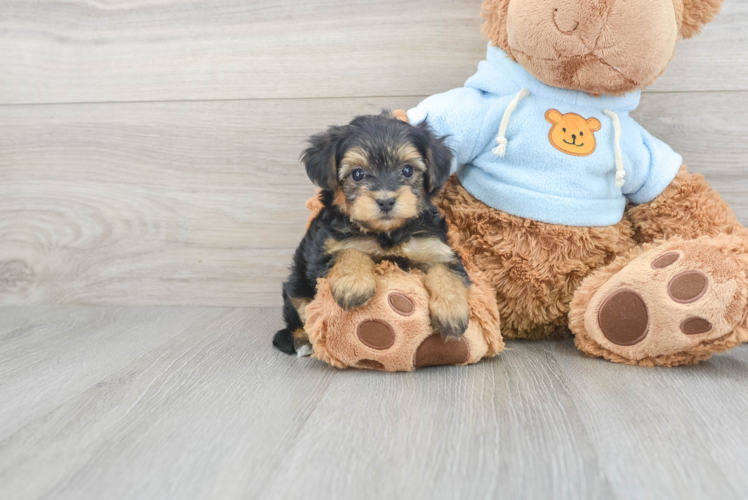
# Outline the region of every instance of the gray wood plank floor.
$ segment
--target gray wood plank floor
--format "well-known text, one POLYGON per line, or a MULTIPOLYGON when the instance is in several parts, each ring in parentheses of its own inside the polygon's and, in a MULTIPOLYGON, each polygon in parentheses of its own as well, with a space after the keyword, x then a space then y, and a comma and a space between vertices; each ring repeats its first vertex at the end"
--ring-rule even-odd
POLYGON ((0 307, 0 499, 68 498, 72 499, 313 498, 614 498, 618 499, 703 498, 739 499, 748 497, 748 426, 748 348, 743 346, 695 367, 675 369, 642 369, 585 358, 570 342, 512 342, 498 358, 465 368, 439 367, 406 374, 335 370, 315 360, 284 356, 270 349, 270 333, 280 325, 279 309, 166 307, 69 306, 0 307))
MULTIPOLYGON (((497 359, 464 368, 438 367, 403 375, 335 370, 317 361, 284 356, 270 349, 270 336, 280 325, 280 283, 307 216, 302 202, 314 191, 297 159, 305 138, 323 128, 384 107, 407 108, 431 94, 462 85, 486 53, 481 33, 480 0, 211 0, 2 0, 0 16, 0 304, 0 392, 0 500, 53 499, 413 498, 748 499, 748 347, 743 346, 695 367, 668 369, 626 367, 583 357, 570 342, 511 343, 497 359)), ((681 42, 666 73, 644 94, 635 119, 682 154, 692 171, 701 172, 732 206, 743 223, 748 223, 746 164, 748 124, 748 1, 727 0, 722 14, 696 38, 681 42)))

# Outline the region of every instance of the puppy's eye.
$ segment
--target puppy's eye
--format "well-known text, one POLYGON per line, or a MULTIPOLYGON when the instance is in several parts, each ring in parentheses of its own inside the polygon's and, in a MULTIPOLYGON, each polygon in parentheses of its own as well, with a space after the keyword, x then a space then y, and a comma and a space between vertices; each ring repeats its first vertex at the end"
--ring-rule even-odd
POLYGON ((584 135, 583 132, 580 131, 580 136, 583 136, 584 135))
POLYGON ((566 128, 564 128, 562 129, 564 133, 567 131, 566 128))
POLYGON ((364 171, 362 169, 358 168, 353 170, 351 175, 354 181, 358 182, 364 179, 365 175, 364 171))
POLYGON ((403 166, 401 171, 403 176, 410 178, 413 174, 413 167, 410 165, 407 165, 403 166))

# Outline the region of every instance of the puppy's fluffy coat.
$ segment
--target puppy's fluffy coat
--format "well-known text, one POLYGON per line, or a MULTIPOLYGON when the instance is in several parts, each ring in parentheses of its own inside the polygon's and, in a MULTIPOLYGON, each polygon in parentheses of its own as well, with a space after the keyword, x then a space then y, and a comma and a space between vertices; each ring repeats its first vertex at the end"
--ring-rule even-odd
POLYGON ((313 220, 295 253, 290 276, 283 286, 285 328, 276 333, 273 343, 279 350, 291 354, 309 341, 304 330, 305 309, 315 296, 317 279, 325 277, 330 281, 333 296, 340 307, 349 310, 365 305, 375 293, 374 262, 385 259, 394 262, 403 269, 417 268, 426 273, 424 283, 430 294, 430 315, 434 329, 447 337, 460 337, 467 328, 469 319, 467 296, 470 281, 460 259, 447 244, 447 225, 431 200, 449 176, 452 155, 443 138, 436 137, 426 123, 412 126, 397 119, 385 111, 381 115, 356 117, 349 125, 331 128, 310 138, 310 146, 302 154, 308 177, 322 189, 320 197, 324 207, 313 220))

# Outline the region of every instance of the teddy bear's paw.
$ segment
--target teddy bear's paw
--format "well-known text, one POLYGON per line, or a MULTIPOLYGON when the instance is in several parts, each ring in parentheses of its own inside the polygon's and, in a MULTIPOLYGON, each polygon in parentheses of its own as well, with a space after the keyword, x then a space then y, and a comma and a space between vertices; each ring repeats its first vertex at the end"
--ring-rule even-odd
POLYGON ((338 307, 331 291, 332 284, 330 279, 319 280, 316 298, 307 306, 305 329, 314 348, 313 357, 338 368, 355 368, 391 372, 412 371, 419 367, 438 365, 464 365, 477 362, 486 357, 493 357, 503 349, 498 322, 498 313, 493 296, 493 289, 482 281, 474 279, 469 294, 463 293, 467 300, 467 328, 458 339, 444 339, 431 322, 431 303, 435 294, 427 289, 423 273, 406 272, 385 261, 375 266, 376 293, 367 304, 352 311, 346 311, 338 307))
POLYGON ((397 371, 436 365, 465 364, 470 358, 470 350, 468 342, 463 338, 446 340, 440 333, 430 333, 427 316, 406 293, 393 291, 384 296, 377 296, 370 305, 380 313, 373 319, 365 319, 356 326, 356 338, 360 345, 354 352, 361 352, 360 357, 354 365, 359 368, 387 371, 397 371))
POLYGON ((441 365, 459 365, 467 363, 470 358, 470 350, 468 342, 464 338, 452 339, 445 339, 442 335, 435 333, 424 340, 420 345, 414 356, 413 363, 416 368, 441 365))
POLYGON ((410 363, 414 347, 411 336, 419 330, 425 318, 423 311, 418 314, 416 303, 407 293, 396 291, 391 291, 385 294, 377 294, 370 305, 358 312, 363 316, 355 328, 355 341, 358 345, 351 346, 351 352, 357 354, 360 358, 353 365, 358 368, 386 371, 398 371, 412 369, 410 363))
POLYGON ((746 257, 737 250, 743 246, 736 238, 725 236, 687 241, 672 241, 638 255, 634 253, 620 258, 609 266, 590 276, 577 291, 570 314, 571 325, 579 348, 592 356, 602 356, 613 361, 632 364, 672 366, 697 363, 717 352, 732 348, 744 340, 748 291, 746 284, 746 257))

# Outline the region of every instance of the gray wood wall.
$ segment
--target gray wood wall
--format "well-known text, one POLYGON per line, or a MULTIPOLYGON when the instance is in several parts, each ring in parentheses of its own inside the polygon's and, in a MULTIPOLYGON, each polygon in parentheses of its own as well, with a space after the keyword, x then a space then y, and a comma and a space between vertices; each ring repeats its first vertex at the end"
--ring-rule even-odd
MULTIPOLYGON (((314 191, 297 159, 306 137, 328 125, 344 123, 357 114, 414 105, 425 96, 461 85, 484 55, 479 0, 251 0, 175 1, 3 0, 0 6, 0 304, 65 303, 88 304, 184 304, 222 306, 279 306, 279 286, 306 219, 303 201, 314 191)), ((744 224, 748 218, 748 1, 727 0, 722 15, 697 38, 681 42, 668 71, 647 91, 634 118, 682 154, 692 171, 702 172, 733 206, 744 224)))

